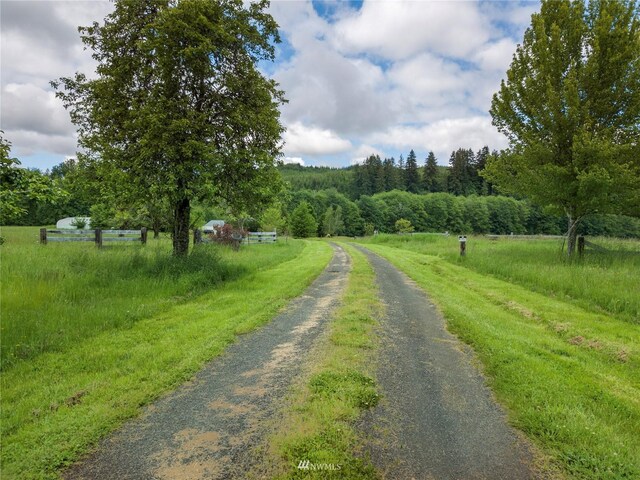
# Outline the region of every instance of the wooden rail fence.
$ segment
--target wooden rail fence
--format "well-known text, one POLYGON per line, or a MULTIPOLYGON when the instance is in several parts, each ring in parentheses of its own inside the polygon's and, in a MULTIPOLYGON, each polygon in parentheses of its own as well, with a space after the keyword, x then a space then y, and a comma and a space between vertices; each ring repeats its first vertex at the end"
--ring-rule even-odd
POLYGON ((143 244, 147 244, 147 229, 143 227, 142 229, 138 230, 86 229, 80 229, 76 230, 68 229, 52 229, 40 228, 40 243, 45 245, 49 242, 94 242, 97 247, 102 247, 104 242, 121 242, 134 241, 143 244))
POLYGON ((567 237, 560 235, 520 235, 508 234, 504 235, 490 234, 486 234, 485 237, 492 240, 505 239, 525 240, 528 239, 536 240, 537 239, 562 239, 567 237))
MULTIPOLYGON (((247 244, 260 244, 277 243, 277 232, 248 232, 246 236, 238 239, 238 243, 247 244)), ((205 235, 201 230, 194 230, 194 234, 193 238, 194 244, 207 243, 214 243, 215 239, 208 231, 205 235)))
POLYGON ((277 232, 249 232, 246 238, 246 244, 254 244, 273 243, 277 242, 277 232))

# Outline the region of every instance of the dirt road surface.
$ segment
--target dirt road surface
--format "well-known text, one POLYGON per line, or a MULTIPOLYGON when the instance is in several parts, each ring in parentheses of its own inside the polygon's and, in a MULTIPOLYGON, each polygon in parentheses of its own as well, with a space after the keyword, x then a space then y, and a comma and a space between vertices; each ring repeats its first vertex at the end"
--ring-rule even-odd
POLYGON ((421 290, 405 275, 384 259, 361 247, 374 267, 382 298, 387 307, 386 316, 382 323, 379 366, 377 376, 384 397, 380 405, 365 415, 361 427, 370 439, 369 451, 374 464, 386 479, 421 480, 516 480, 537 478, 531 467, 532 457, 529 446, 507 425, 505 415, 495 401, 482 376, 474 365, 473 355, 460 341, 446 330, 444 320, 421 290))
POLYGON ((286 310, 264 327, 242 337, 221 356, 213 360, 190 382, 147 408, 141 417, 130 422, 98 446, 96 452, 64 473, 66 479, 171 480, 241 479, 256 461, 254 450, 266 433, 267 420, 273 416, 300 369, 301 361, 335 308, 346 285, 350 264, 348 255, 339 247, 335 247, 334 257, 329 265, 302 296, 292 302, 286 310))

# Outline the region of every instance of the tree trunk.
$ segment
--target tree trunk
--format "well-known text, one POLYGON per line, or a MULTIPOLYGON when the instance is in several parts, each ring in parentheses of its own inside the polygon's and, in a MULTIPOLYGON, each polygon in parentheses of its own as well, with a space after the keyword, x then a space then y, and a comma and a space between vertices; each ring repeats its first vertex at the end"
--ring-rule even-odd
POLYGON ((183 197, 174 204, 173 229, 173 256, 186 256, 189 248, 189 236, 190 214, 190 201, 187 197, 183 197))
POLYGON ((160 220, 156 218, 152 218, 152 229, 154 233, 154 239, 158 239, 160 235, 160 229, 161 225, 160 224, 160 220))
POLYGON ((577 238, 577 228, 581 219, 580 217, 574 217, 570 214, 567 214, 568 220, 567 245, 567 255, 571 258, 576 250, 577 238))

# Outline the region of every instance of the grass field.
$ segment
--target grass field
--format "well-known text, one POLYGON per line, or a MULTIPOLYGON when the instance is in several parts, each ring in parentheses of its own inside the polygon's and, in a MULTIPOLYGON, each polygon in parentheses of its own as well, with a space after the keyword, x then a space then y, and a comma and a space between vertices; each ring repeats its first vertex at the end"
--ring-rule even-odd
POLYGON ((141 319, 149 318, 174 306, 194 299, 223 282, 244 277, 257 271, 270 268, 299 254, 304 245, 299 242, 282 243, 266 250, 257 245, 238 254, 226 248, 217 248, 206 245, 197 249, 184 261, 170 256, 171 247, 169 239, 151 240, 147 246, 127 244, 111 244, 99 250, 87 243, 52 243, 46 246, 38 245, 38 229, 27 227, 2 227, 2 234, 8 241, 1 247, 2 260, 0 268, 2 309, 1 342, 2 368, 45 352, 58 351, 94 335, 114 329, 129 328, 141 319))
POLYGON ((640 325, 640 241, 635 240, 593 239, 593 242, 610 250, 606 252, 588 250, 582 259, 568 259, 562 251, 562 240, 492 240, 482 237, 468 237, 466 257, 460 258, 457 237, 426 234, 405 235, 381 235, 367 239, 364 243, 372 243, 396 247, 424 254, 437 256, 449 262, 523 286, 533 291, 543 293, 557 299, 570 302, 595 312, 610 313, 623 320, 640 325))
POLYGON ((498 242, 471 238, 466 259, 458 259, 456 239, 417 235, 413 237, 381 237, 368 242, 368 247, 387 258, 425 289, 446 317, 449 328, 477 352, 493 390, 507 409, 511 423, 528 435, 562 472, 572 479, 640 479, 640 331, 637 318, 639 269, 637 256, 630 251, 638 246, 632 243, 617 244, 628 251, 619 259, 613 254, 591 254, 580 262, 564 262, 556 242, 498 242), (590 275, 590 281, 579 282, 584 275, 590 275))
POLYGON ((125 245, 96 251, 95 246, 84 244, 54 244, 43 247, 34 244, 28 229, 2 229, 8 243, 2 246, 2 333, 12 338, 21 338, 34 347, 27 350, 28 354, 11 357, 0 375, 2 394, 1 429, 2 440, 1 463, 2 478, 56 478, 61 468, 70 463, 123 421, 139 413, 141 407, 189 378, 208 360, 221 353, 237 334, 248 332, 272 318, 290 299, 300 294, 323 269, 331 257, 331 248, 323 242, 290 241, 286 244, 254 246, 236 253, 223 248, 205 247, 181 267, 168 257, 169 247, 166 241, 144 247, 125 245), (16 335, 11 329, 21 329, 19 321, 11 319, 20 309, 20 305, 30 308, 40 320, 16 335), (69 332, 70 340, 62 333, 58 342, 42 346, 37 329, 41 327, 49 332, 69 332), (30 295, 28 284, 41 281, 42 295, 30 295), (41 273, 43 269, 60 280, 54 287, 41 273), (96 319, 109 317, 109 313, 121 321, 107 323, 96 319), (75 332, 82 322, 93 324, 81 333, 75 332), (45 285, 54 290, 53 295, 46 292, 45 285), (149 305, 156 298, 161 306, 149 305), (75 301, 83 302, 83 309, 76 306, 75 301), (101 287, 89 286, 95 280, 101 287), (21 245, 20 238, 29 240, 21 245))

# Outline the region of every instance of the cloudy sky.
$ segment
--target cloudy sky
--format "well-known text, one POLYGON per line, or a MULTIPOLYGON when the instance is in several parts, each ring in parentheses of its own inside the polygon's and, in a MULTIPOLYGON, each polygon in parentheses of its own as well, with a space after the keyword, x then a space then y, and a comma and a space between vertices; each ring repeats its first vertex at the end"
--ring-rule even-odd
MULTIPOLYGON (((286 160, 312 165, 347 166, 373 153, 397 158, 414 149, 421 163, 431 149, 441 164, 447 164, 451 151, 460 147, 478 149, 487 144, 492 149, 506 146, 505 138, 492 127, 488 111, 491 100, 530 21, 530 15, 540 7, 538 1, 459 1, 395 0, 335 1, 272 0, 271 12, 281 28, 282 43, 278 47, 277 62, 260 67, 279 82, 289 101, 282 109, 282 119, 286 127, 284 152, 286 160)), ((79 71, 89 73, 95 68, 89 52, 83 50, 76 28, 101 19, 114 7, 107 1, 57 1, 1 0, 1 108, 0 127, 13 145, 12 153, 27 167, 49 168, 74 155, 76 146, 75 129, 49 85, 50 80, 79 71)))

